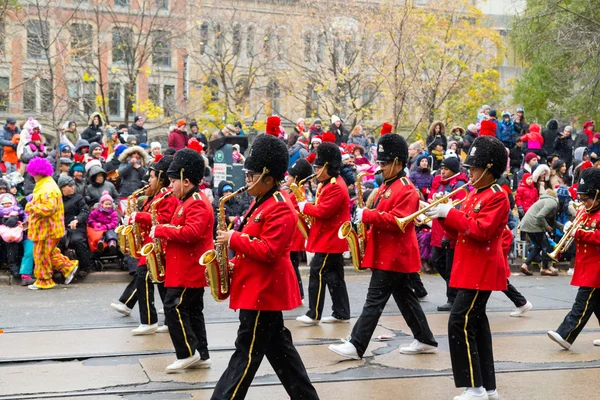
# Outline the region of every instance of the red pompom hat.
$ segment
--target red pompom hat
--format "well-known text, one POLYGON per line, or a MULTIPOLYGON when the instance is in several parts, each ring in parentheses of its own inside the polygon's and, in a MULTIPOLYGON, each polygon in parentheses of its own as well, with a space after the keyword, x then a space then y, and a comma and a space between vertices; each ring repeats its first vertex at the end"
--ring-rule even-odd
POLYGON ((281 118, 277 116, 273 115, 273 116, 268 117, 266 123, 266 134, 268 134, 273 136, 278 137, 280 133, 280 130, 281 118))
POLYGON ((392 125, 386 122, 386 123, 383 124, 381 130, 380 129, 380 134, 381 136, 392 133, 393 127, 392 125))

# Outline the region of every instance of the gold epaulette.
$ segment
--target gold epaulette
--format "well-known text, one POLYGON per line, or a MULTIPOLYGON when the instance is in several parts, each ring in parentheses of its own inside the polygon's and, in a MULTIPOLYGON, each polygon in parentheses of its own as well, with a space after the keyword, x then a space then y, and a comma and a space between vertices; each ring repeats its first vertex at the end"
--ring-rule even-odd
POLYGON ((332 184, 336 184, 337 182, 337 181, 336 177, 332 177, 330 180, 331 185, 332 184))
POLYGON ((192 197, 193 197, 194 200, 201 200, 201 197, 199 193, 197 192, 195 192, 192 197))
POLYGON ((493 184, 491 187, 491 188, 494 193, 498 193, 503 191, 503 190, 500 185, 496 184, 493 184))
POLYGON ((410 183, 409 179, 405 177, 401 177, 403 178, 400 178, 401 183, 404 185, 409 185, 410 183))
POLYGON ((283 195, 278 191, 276 191, 273 195, 274 199, 275 197, 276 202, 281 202, 285 201, 285 199, 283 195))

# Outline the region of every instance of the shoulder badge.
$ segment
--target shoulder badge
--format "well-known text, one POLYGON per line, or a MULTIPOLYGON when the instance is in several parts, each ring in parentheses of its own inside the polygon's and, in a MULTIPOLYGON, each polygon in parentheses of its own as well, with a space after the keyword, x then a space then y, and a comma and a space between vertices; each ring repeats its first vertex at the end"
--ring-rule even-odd
POLYGON ((410 183, 410 182, 406 177, 402 177, 400 180, 403 185, 409 185, 410 183))
POLYGON ((168 189, 164 187, 163 188, 162 187, 160 191, 161 193, 165 193, 169 190, 168 189))
POLYGON ((193 199, 196 200, 201 200, 201 197, 199 193, 197 192, 196 191, 193 195, 193 199))
POLYGON ((481 201, 479 201, 473 209, 473 212, 480 212, 481 208, 481 201))
POLYGON ((256 223, 260 222, 260 219, 262 215, 262 211, 260 211, 256 216, 254 219, 255 224, 256 223))
POLYGON ((495 193, 503 192, 502 191, 503 189, 497 184, 493 184, 491 187, 492 191, 495 193))
POLYGON ((384 193, 384 198, 389 199, 392 193, 392 192, 391 188, 388 188, 384 193))
POLYGON ((283 195, 278 191, 274 193, 273 196, 275 198, 276 202, 281 202, 285 201, 285 199, 283 195))
POLYGON ((598 220, 594 219, 591 224, 591 227, 594 229, 596 229, 597 225, 597 221, 598 220))
POLYGON ((336 177, 332 177, 330 180, 331 185, 332 184, 336 184, 337 182, 336 177))
POLYGON ((178 218, 182 216, 183 214, 184 209, 182 205, 179 209, 178 213, 177 211, 177 216, 178 218))

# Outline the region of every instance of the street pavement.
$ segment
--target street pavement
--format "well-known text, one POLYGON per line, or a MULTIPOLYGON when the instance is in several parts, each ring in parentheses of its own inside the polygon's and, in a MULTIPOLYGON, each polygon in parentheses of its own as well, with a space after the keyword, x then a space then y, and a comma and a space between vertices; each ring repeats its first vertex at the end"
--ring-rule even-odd
MULTIPOLYGON (((0 399, 54 398, 109 399, 208 399, 232 352, 237 328, 237 314, 228 308, 227 302, 217 303, 205 292, 205 308, 209 345, 214 366, 209 370, 195 370, 168 376, 163 370, 175 357, 168 333, 134 337, 129 331, 140 323, 136 308, 131 317, 123 317, 108 306, 118 298, 126 283, 126 274, 120 283, 86 282, 35 292, 19 286, 0 286, 0 328, 5 331, 0 336, 0 399)), ((302 326, 293 319, 304 312, 306 308, 285 312, 286 325, 290 330, 313 383, 322 399, 450 399, 461 391, 453 386, 446 328, 448 314, 436 312, 436 306, 444 302, 445 287, 440 276, 423 275, 422 279, 429 293, 429 301, 422 303, 431 328, 439 343, 438 354, 415 356, 400 355, 396 349, 411 342, 410 332, 393 301, 389 302, 364 359, 359 361, 343 360, 326 348, 348 334, 361 310, 367 290, 370 273, 348 273, 347 281, 353 319, 350 324, 302 326), (390 335, 392 340, 378 341, 378 335, 390 335)), ((515 308, 502 293, 493 293, 488 309, 494 339, 498 387, 502 399, 595 399, 600 391, 600 383, 597 377, 600 366, 600 347, 592 346, 592 341, 600 337, 597 320, 593 317, 570 351, 563 351, 546 337, 545 332, 558 326, 571 305, 577 289, 569 285, 570 277, 563 275, 558 277, 522 276, 517 274, 510 280, 534 306, 534 311, 522 318, 510 318, 507 314, 515 308)), ((248 393, 248 399, 289 399, 265 358, 248 393)), ((327 294, 326 315, 330 310, 330 300, 327 294)))

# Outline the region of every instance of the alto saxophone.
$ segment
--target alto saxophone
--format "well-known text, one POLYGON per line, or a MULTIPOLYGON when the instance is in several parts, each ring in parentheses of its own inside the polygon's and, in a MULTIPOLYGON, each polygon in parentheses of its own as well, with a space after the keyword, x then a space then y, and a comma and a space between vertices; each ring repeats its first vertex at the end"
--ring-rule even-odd
MULTIPOLYGON (((297 202, 302 202, 306 201, 306 196, 304 192, 303 187, 304 183, 309 180, 316 176, 316 174, 312 174, 299 182, 299 183, 294 182, 290 185, 290 189, 294 195, 297 202)), ((298 227, 306 241, 308 239, 309 231, 311 223, 312 222, 311 217, 298 211, 298 227)))
MULTIPOLYGON (((213 298, 218 302, 224 301, 229 297, 231 278, 231 269, 229 264, 228 245, 221 245, 217 244, 214 250, 210 250, 204 253, 199 260, 199 263, 206 268, 206 274, 213 298)), ((225 211, 225 203, 230 199, 246 191, 249 186, 244 186, 234 192, 221 198, 219 202, 218 215, 218 222, 217 229, 221 231, 227 230, 227 223, 225 211)))
MULTIPOLYGON (((119 241, 119 245, 125 244, 126 252, 133 257, 138 257, 143 242, 140 230, 138 225, 134 223, 133 225, 122 225, 123 229, 119 227, 114 231, 118 234, 118 238, 122 236, 123 238, 119 241)), ((126 216, 129 216, 137 210, 137 200, 145 191, 149 186, 148 184, 128 197, 127 202, 127 209, 126 216)))
MULTIPOLYGON (((166 264, 161 241, 160 239, 154 237, 153 243, 149 243, 143 246, 140 252, 140 255, 146 257, 146 263, 151 279, 154 283, 162 283, 165 279, 165 264, 166 264)), ((169 192, 151 204, 151 212, 152 226, 154 227, 159 224, 157 216, 157 207, 159 203, 172 194, 172 192, 169 192)))
MULTIPOLYGON (((362 267, 362 261, 366 246, 366 226, 362 221, 356 224, 356 231, 354 230, 350 221, 345 221, 340 227, 338 231, 338 237, 341 239, 346 239, 348 242, 354 268, 360 272, 365 271, 362 267)), ((357 203, 359 208, 364 208, 363 193, 363 178, 367 176, 373 177, 375 174, 365 172, 361 172, 357 176, 355 183, 357 198, 357 203)))

